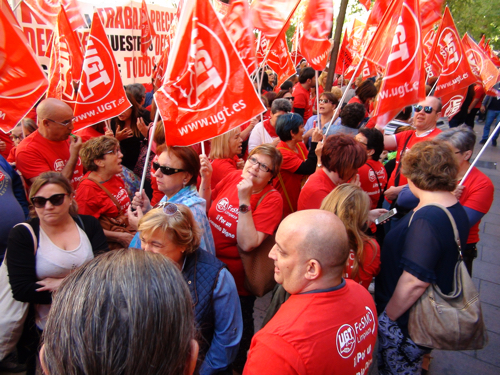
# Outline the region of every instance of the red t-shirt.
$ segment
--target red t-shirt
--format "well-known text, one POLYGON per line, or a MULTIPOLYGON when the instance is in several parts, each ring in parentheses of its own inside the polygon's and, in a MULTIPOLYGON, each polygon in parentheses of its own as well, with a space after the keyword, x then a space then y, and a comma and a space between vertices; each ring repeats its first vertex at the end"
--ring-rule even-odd
POLYGON ((336 186, 330 178, 326 174, 323 169, 319 169, 309 177, 302 189, 299 196, 297 211, 308 209, 319 209, 323 200, 336 186))
POLYGON ((358 272, 355 278, 352 277, 352 270, 354 262, 355 253, 351 248, 348 260, 347 272, 344 272, 344 277, 350 279, 351 279, 360 284, 367 289, 373 279, 380 271, 380 247, 375 239, 370 239, 372 240, 364 242, 362 265, 358 268, 358 272))
POLYGON ((88 140, 96 137, 103 136, 104 134, 99 132, 92 126, 85 128, 80 131, 76 132, 76 134, 82 138, 82 142, 84 142, 88 141, 88 140))
POLYGON ((381 162, 370 159, 362 166, 358 170, 358 172, 360 179, 361 188, 369 195, 371 202, 370 209, 375 209, 379 200, 382 189, 384 188, 387 182, 387 174, 384 166, 381 162))
POLYGON ((403 174, 399 173, 400 177, 399 184, 395 185, 395 181, 397 172, 404 146, 408 138, 410 138, 406 146, 406 151, 410 149, 414 145, 419 142, 429 140, 433 138, 441 132, 437 127, 428 134, 422 137, 417 137, 414 130, 409 130, 401 132, 395 135, 396 139, 397 147, 397 153, 395 167, 393 172, 391 175, 387 188, 389 188, 393 186, 402 186, 407 184, 407 178, 403 174))
MULTIPOLYGON (((230 272, 234 277, 239 295, 248 296, 249 294, 244 287, 244 271, 242 262, 237 249, 237 231, 239 208, 239 202, 237 184, 242 180, 241 176, 242 172, 238 170, 230 174, 217 184, 212 191, 212 204, 209 211, 208 216, 216 248, 216 256, 228 266, 230 272)), ((252 215, 256 231, 272 235, 282 219, 282 207, 283 203, 280 194, 269 184, 263 191, 257 194, 252 194, 250 202, 252 211, 246 214, 252 215), (267 194, 261 203, 255 208, 260 198, 270 190, 274 190, 267 194)))
POLYGON ((237 169, 236 159, 226 158, 224 159, 215 159, 211 162, 213 170, 211 181, 211 186, 214 187, 225 177, 232 172, 236 171, 237 169))
MULTIPOLYGON (((474 167, 464 182, 464 190, 459 200, 460 204, 465 207, 484 213, 488 212, 493 202, 494 196, 494 186, 490 179, 485 174, 475 167, 474 167)), ((477 243, 479 240, 479 228, 480 220, 470 230, 467 243, 477 243)))
MULTIPOLYGON (((114 217, 118 216, 120 212, 115 204, 104 191, 93 181, 86 179, 81 181, 76 191, 76 200, 78 204, 78 213, 82 215, 89 215, 93 216, 97 219, 102 216, 114 217)), ((130 201, 122 179, 117 174, 109 180, 102 184, 118 201, 121 207, 121 211, 125 212, 130 205, 130 201)), ((84 178, 88 177, 91 172, 85 174, 84 178)))
POLYGON ((480 108, 482 104, 482 102, 485 96, 486 95, 483 87, 482 84, 476 84, 474 88, 474 98, 472 99, 478 99, 478 101, 474 107, 475 108, 480 108))
POLYGON ((281 141, 277 146, 283 156, 283 160, 279 174, 273 181, 273 185, 281 194, 283 201, 283 217, 287 216, 293 212, 297 211, 297 204, 304 178, 308 175, 296 174, 294 173, 307 158, 308 152, 306 147, 303 142, 297 143, 298 152, 294 152, 285 142, 281 141))
MULTIPOLYGON (((55 142, 44 138, 37 130, 24 139, 17 147, 16 156, 16 166, 23 176, 28 184, 31 186, 30 179, 39 176, 42 172, 51 171, 61 172, 66 164, 70 156, 69 147, 69 140, 55 142)), ((79 156, 71 181, 72 185, 76 189, 80 180, 83 176, 83 165, 79 156)))
POLYGON ((310 97, 310 91, 303 88, 301 84, 297 83, 293 89, 293 94, 294 98, 293 107, 296 108, 305 108, 304 115, 304 123, 311 117, 313 113, 312 108, 312 101, 310 97))
POLYGON ((17 147, 13 147, 10 151, 8 156, 7 158, 7 162, 12 163, 14 163, 16 159, 16 151, 17 147))
POLYGON ((370 112, 370 105, 371 104, 367 103, 366 104, 361 101, 358 96, 355 96, 349 100, 348 104, 354 103, 358 103, 364 106, 365 108, 365 118, 370 112))
POLYGON ((294 374, 339 374, 346 375, 367 374, 374 354, 377 335, 377 315, 374 302, 369 292, 352 280, 346 280, 346 285, 334 291, 300 294, 294 294, 282 305, 276 314, 253 338, 243 375, 294 374))
POLYGON ((11 150, 14 146, 13 142, 10 138, 10 135, 7 133, 2 132, 4 131, 0 131, 0 140, 6 143, 6 148, 1 152, 0 153, 5 159, 7 159, 11 150))

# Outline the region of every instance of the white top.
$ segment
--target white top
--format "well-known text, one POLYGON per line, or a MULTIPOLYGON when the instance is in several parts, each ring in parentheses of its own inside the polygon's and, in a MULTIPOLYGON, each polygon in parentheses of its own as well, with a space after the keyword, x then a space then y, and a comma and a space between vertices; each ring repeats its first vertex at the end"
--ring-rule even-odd
MULTIPOLYGON (((55 245, 40 226, 39 245, 36 255, 36 274, 39 281, 48 277, 55 278, 64 278, 74 270, 84 264, 88 262, 94 258, 91 244, 86 234, 81 228, 77 226, 80 239, 79 245, 73 250, 64 250, 55 245)), ((51 305, 43 304, 35 304, 36 314, 36 323, 37 327, 43 330, 45 326, 47 318, 51 305)))
POLYGON ((256 124, 250 135, 248 145, 248 151, 251 152, 254 148, 263 144, 269 143, 273 143, 273 139, 269 134, 265 128, 263 124, 263 122, 258 122, 260 123, 256 124))

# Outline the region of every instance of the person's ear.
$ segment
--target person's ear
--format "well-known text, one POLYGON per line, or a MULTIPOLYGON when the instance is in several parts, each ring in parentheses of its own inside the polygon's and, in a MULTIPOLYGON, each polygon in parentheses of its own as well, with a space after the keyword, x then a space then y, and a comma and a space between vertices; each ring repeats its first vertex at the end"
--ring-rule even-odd
POLYGON ((192 178, 193 177, 191 173, 185 172, 185 179, 184 177, 183 182, 184 186, 186 186, 192 178))
POLYGON ((367 154, 370 158, 375 152, 375 150, 373 149, 369 149, 367 150, 367 154))
POLYGON ((472 156, 473 152, 472 150, 468 150, 463 153, 464 157, 465 160, 470 161, 470 160, 472 156))
POLYGON ((321 266, 319 262, 315 259, 310 259, 307 263, 305 278, 310 281, 315 280, 319 278, 321 274, 321 266))
POLYGON ((199 345, 197 341, 193 339, 191 341, 191 349, 190 358, 188 359, 188 363, 186 367, 185 374, 186 375, 191 375, 195 372, 198 357, 199 349, 199 345))

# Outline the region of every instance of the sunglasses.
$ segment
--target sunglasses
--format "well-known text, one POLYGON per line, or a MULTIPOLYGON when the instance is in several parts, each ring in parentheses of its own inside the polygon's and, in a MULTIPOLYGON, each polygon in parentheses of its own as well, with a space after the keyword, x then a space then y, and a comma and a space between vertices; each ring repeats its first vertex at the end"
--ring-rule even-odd
POLYGON ((331 102, 327 99, 319 99, 319 103, 324 104, 329 103, 331 102))
POLYGON ((156 172, 159 168, 161 172, 161 173, 165 175, 172 175, 180 172, 184 172, 184 170, 182 169, 173 168, 166 166, 162 166, 158 163, 157 162, 153 162, 152 164, 153 170, 156 172))
POLYGON ((430 106, 425 106, 417 105, 414 107, 415 112, 419 113, 423 109, 425 113, 430 114, 435 110, 430 106))
POLYGON ((31 198, 31 201, 36 208, 43 208, 46 206, 46 202, 48 201, 54 206, 61 206, 64 201, 65 196, 69 194, 63 193, 59 193, 61 194, 55 194, 48 198, 37 196, 31 198))
POLYGON ((271 170, 266 164, 261 163, 256 159, 253 157, 249 157, 247 160, 253 165, 258 165, 260 170, 266 172, 272 172, 272 168, 271 170))
POLYGON ((66 120, 62 122, 59 122, 51 119, 47 119, 45 120, 49 121, 62 125, 62 126, 66 126, 70 125, 74 121, 76 117, 73 117, 73 118, 66 120))

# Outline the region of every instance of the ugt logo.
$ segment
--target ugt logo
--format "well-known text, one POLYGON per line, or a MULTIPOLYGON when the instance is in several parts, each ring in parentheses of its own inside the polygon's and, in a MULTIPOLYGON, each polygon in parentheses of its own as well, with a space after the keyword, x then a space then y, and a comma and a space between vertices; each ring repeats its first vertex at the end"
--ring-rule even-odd
POLYGON ((442 65, 442 75, 450 75, 454 73, 458 68, 462 60, 462 54, 459 48, 460 39, 454 30, 448 27, 446 27, 441 33, 438 42, 439 54, 442 65))
POLYGON ((111 78, 106 69, 106 67, 113 67, 113 60, 104 44, 98 39, 91 35, 90 34, 87 44, 87 50, 85 56, 83 68, 82 80, 80 88, 80 98, 87 104, 92 104, 93 102, 89 101, 96 95, 99 99, 97 101, 107 96, 113 87, 114 78, 114 70, 111 68, 111 78))

